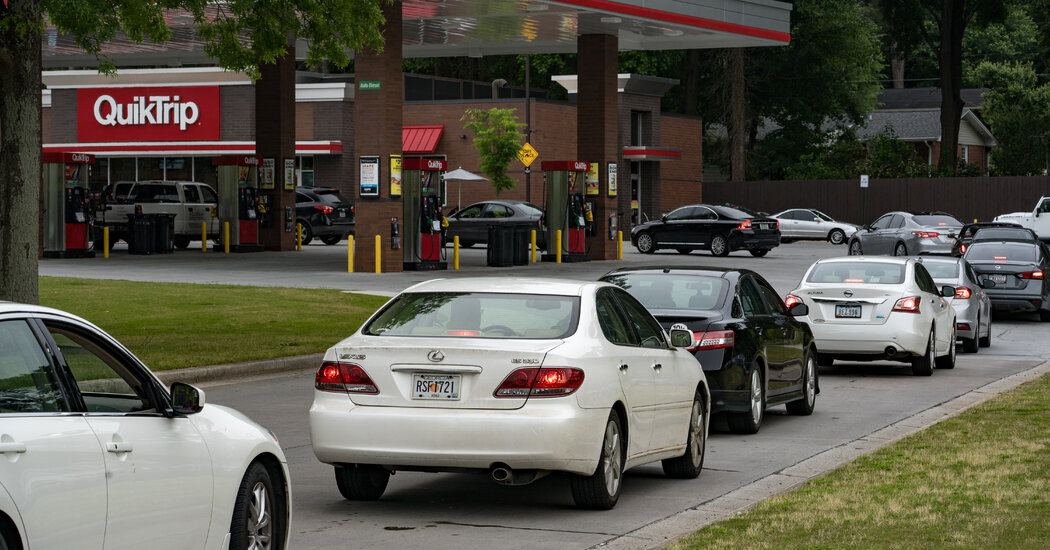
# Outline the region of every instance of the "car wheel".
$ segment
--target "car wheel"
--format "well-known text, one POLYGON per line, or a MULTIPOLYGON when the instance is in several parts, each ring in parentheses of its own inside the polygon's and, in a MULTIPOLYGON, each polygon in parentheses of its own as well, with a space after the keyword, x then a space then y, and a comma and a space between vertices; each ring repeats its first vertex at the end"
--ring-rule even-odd
POLYGON ((21 542, 16 529, 0 522, 0 550, 21 550, 21 542))
POLYGON ((475 243, 472 241, 468 241, 460 240, 460 247, 464 248, 468 248, 473 247, 475 243))
POLYGON ((570 483, 574 501, 578 507, 589 509, 610 509, 615 506, 621 490, 624 460, 625 456, 622 424, 618 414, 614 410, 610 415, 605 428, 600 459, 594 474, 572 476, 570 483))
POLYGON ((189 237, 181 236, 174 236, 173 239, 173 244, 176 248, 183 249, 187 249, 191 241, 189 237))
POLYGON ((323 243, 330 246, 338 244, 342 239, 341 235, 336 234, 334 235, 326 235, 319 238, 323 243))
POLYGON ((685 255, 690 254, 691 250, 692 249, 684 248, 680 248, 676 249, 679 254, 681 254, 685 255))
POLYGON ((907 249, 904 243, 897 243, 897 244, 894 250, 894 256, 907 256, 907 249))
POLYGON ((838 229, 833 229, 829 234, 827 238, 830 243, 834 245, 842 245, 845 241, 845 234, 842 230, 838 229))
POLYGON ((1050 311, 1044 310, 1040 310, 1039 313, 1039 318, 1041 322, 1050 322, 1050 311))
POLYGON ((992 323, 989 317, 986 328, 987 335, 983 337, 980 337, 978 332, 978 343, 979 347, 985 348, 990 347, 991 343, 992 335, 992 323))
POLYGON ((301 244, 304 246, 308 245, 312 240, 312 230, 309 223, 299 220, 297 223, 297 227, 300 232, 301 230, 301 244))
POLYGON ((935 362, 937 369, 954 369, 956 361, 956 356, 957 352, 956 347, 957 334, 955 329, 953 328, 950 340, 948 353, 944 356, 936 357, 935 362))
POLYGON ((726 417, 731 432, 741 434, 753 434, 758 432, 761 426, 764 415, 765 405, 765 393, 762 376, 759 368, 756 366, 752 371, 748 390, 749 396, 749 411, 741 413, 727 413, 726 417))
POLYGON ((390 472, 380 466, 359 464, 348 464, 334 467, 338 490, 346 500, 377 500, 383 495, 389 481, 390 472))
POLYGON ((803 387, 803 396, 801 399, 787 403, 786 408, 788 413, 793 415, 806 416, 811 415, 815 406, 815 400, 817 393, 817 375, 816 362, 811 353, 807 353, 804 358, 804 367, 802 383, 803 387))
POLYGON ((254 462, 246 471, 237 494, 230 530, 230 540, 229 549, 234 550, 261 550, 282 548, 285 537, 284 530, 284 506, 274 488, 274 484, 268 471, 262 463, 254 462))
POLYGON ((862 247, 860 241, 857 239, 851 241, 849 245, 848 255, 855 255, 853 256, 863 255, 862 247))
POLYGON ((916 376, 931 376, 934 364, 934 333, 931 329, 925 352, 921 357, 916 357, 912 359, 912 373, 916 376))
POLYGON ((769 251, 769 249, 752 249, 748 252, 750 252, 752 256, 758 257, 762 257, 766 255, 769 251))
POLYGON ((978 353, 980 331, 981 325, 979 316, 975 323, 974 332, 974 337, 969 339, 965 338, 963 340, 963 351, 966 353, 978 353))
POLYGON ((636 247, 641 253, 648 254, 652 254, 656 249, 656 241, 649 232, 641 232, 636 239, 636 247))
POLYGON ((713 256, 725 257, 730 253, 729 249, 728 242, 725 236, 721 235, 714 235, 710 244, 710 251, 713 256))
POLYGON ((698 477, 701 472, 705 455, 707 431, 706 409, 700 389, 694 396, 686 444, 686 452, 681 456, 676 458, 663 460, 662 465, 665 475, 672 478, 691 479, 698 477))

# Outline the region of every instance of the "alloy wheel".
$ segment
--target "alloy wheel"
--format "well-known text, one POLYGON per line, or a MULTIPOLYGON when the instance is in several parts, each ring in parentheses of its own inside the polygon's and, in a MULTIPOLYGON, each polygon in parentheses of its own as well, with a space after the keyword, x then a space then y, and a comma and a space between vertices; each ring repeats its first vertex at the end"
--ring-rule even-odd
POLYGON ((761 422, 764 411, 763 401, 762 396, 763 396, 762 379, 757 369, 752 371, 750 389, 750 409, 753 422, 758 425, 761 422))
POLYGON ((614 495, 618 494, 620 484, 622 475, 621 469, 622 459, 622 448, 620 438, 619 425, 611 420, 607 425, 604 443, 605 449, 602 466, 605 476, 607 495, 614 495))
POLYGON ((267 486, 259 480, 253 487, 249 506, 247 522, 248 550, 265 550, 271 548, 272 532, 271 518, 272 514, 272 506, 267 486))

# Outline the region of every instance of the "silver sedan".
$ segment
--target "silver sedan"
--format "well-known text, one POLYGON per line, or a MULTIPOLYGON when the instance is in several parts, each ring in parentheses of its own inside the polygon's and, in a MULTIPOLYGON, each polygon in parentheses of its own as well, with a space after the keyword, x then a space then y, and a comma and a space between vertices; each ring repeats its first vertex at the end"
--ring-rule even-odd
POLYGON ((826 240, 833 244, 843 244, 857 231, 858 226, 850 223, 837 221, 820 211, 813 209, 790 209, 771 216, 779 220, 781 235, 781 242, 786 243, 796 240, 826 240))
POLYGON ((849 240, 849 255, 892 255, 896 256, 937 254, 950 255, 955 238, 963 226, 961 222, 945 212, 909 212, 898 211, 885 214, 869 225, 862 226, 849 240))
POLYGON ((950 301, 956 313, 956 337, 962 342, 963 352, 976 353, 979 347, 989 347, 991 343, 992 327, 991 301, 984 289, 980 279, 969 262, 961 258, 924 256, 915 259, 924 265, 936 284, 953 286, 957 291, 950 301))

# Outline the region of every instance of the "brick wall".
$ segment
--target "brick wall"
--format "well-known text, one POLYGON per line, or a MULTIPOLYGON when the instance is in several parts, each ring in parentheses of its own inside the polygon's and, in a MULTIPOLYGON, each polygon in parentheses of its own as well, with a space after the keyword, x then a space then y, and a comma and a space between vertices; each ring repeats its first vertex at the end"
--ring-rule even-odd
POLYGON ((678 161, 666 161, 661 163, 661 194, 660 207, 662 212, 666 213, 679 206, 703 201, 702 180, 702 124, 699 118, 663 115, 659 146, 682 150, 682 159, 678 161))
POLYGON ((220 86, 220 97, 222 117, 220 135, 222 140, 255 141, 255 97, 256 91, 255 86, 220 86))
MULTIPOLYGON (((311 140, 320 139, 315 137, 314 118, 314 114, 316 103, 308 102, 296 102, 295 107, 295 140, 311 140)), ((333 125, 337 125, 340 121, 338 117, 334 117, 333 125)), ((341 110, 342 103, 334 103, 337 106, 336 111, 341 110)))
POLYGON ((77 143, 77 97, 75 89, 57 89, 52 91, 52 104, 50 120, 50 132, 49 139, 45 139, 43 143, 77 143))
POLYGON ((53 107, 42 108, 41 129, 42 143, 50 143, 54 142, 51 138, 51 118, 53 107))

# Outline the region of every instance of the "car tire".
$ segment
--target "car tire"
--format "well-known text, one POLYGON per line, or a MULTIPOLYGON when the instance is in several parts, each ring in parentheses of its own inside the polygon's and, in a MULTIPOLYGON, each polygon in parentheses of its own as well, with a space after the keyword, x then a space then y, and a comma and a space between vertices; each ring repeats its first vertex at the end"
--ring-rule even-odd
POLYGON ((337 244, 342 241, 342 237, 337 234, 332 235, 326 235, 319 238, 325 245, 332 246, 337 244))
POLYGON ((346 500, 367 501, 378 500, 385 491, 390 478, 390 472, 380 466, 360 464, 347 464, 334 467, 337 486, 341 494, 346 500))
POLYGON ((989 318, 986 326, 987 336, 981 337, 978 332, 978 343, 979 347, 986 348, 990 347, 992 338, 992 325, 991 318, 989 318))
POLYGON ((173 245, 177 248, 182 249, 186 249, 190 244, 191 240, 189 237, 181 236, 173 236, 173 245))
POLYGON ((806 353, 804 359, 803 380, 802 378, 803 392, 803 397, 798 400, 786 403, 786 409, 789 414, 800 416, 807 416, 811 415, 815 407, 815 401, 818 386, 816 362, 811 353, 806 353))
POLYGON ((710 251, 713 256, 724 257, 730 253, 728 241, 724 235, 714 235, 710 243, 710 251))
POLYGON ((783 236, 780 240, 780 243, 783 244, 789 244, 795 241, 793 240, 795 239, 787 238, 783 238, 783 236))
POLYGON ((701 390, 697 390, 694 397, 686 444, 686 451, 682 456, 662 461, 663 471, 667 477, 682 479, 694 479, 700 475, 705 457, 708 421, 706 408, 701 390))
POLYGON ((750 254, 755 257, 764 257, 771 250, 767 249, 752 249, 748 251, 750 252, 750 254))
POLYGON ((839 245, 844 244, 846 239, 844 231, 840 229, 835 229, 830 231, 827 238, 828 242, 834 245, 839 245))
POLYGON ((903 243, 897 243, 894 249, 894 256, 908 256, 906 245, 903 243))
POLYGON ((234 508, 230 529, 230 540, 229 549, 234 550, 261 549, 282 549, 285 538, 284 525, 285 512, 279 496, 275 490, 274 481, 266 467, 257 461, 250 465, 241 481, 234 508))
POLYGON ((954 369, 955 367, 957 350, 956 345, 957 335, 954 327, 949 342, 949 350, 946 355, 935 358, 935 364, 938 369, 954 369))
POLYGON ((1041 322, 1050 322, 1050 311, 1044 310, 1040 310, 1039 313, 1039 318, 1041 322))
POLYGON ((916 376, 931 376, 934 364, 934 331, 931 330, 928 340, 925 352, 922 356, 913 358, 911 362, 912 366, 912 374, 916 376))
POLYGON ((828 354, 817 353, 816 356, 817 356, 816 360, 818 367, 832 367, 834 363, 834 358, 828 354))
POLYGON ((977 353, 979 346, 979 338, 981 326, 980 318, 978 317, 975 323, 974 332, 974 338, 966 338, 962 339, 963 345, 963 351, 966 353, 977 353))
POLYGON ((638 251, 644 254, 651 254, 655 252, 657 248, 657 244, 655 239, 650 232, 640 232, 635 240, 638 251))
POLYGON ((686 248, 679 248, 675 250, 680 254, 685 255, 691 254, 689 253, 693 250, 686 248))
POLYGON ((613 411, 610 415, 605 428, 599 461, 595 472, 590 475, 576 475, 569 478, 574 501, 578 507, 588 509, 607 510, 613 508, 617 502, 622 488, 623 467, 625 460, 625 444, 621 420, 618 413, 613 411))
POLYGON ((308 245, 312 240, 313 236, 311 227, 309 223, 301 220, 297 220, 297 227, 301 232, 301 244, 304 246, 308 245))
POLYGON ((473 247, 475 243, 472 241, 468 241, 460 240, 460 247, 464 248, 468 248, 473 247))
POLYGON ((855 256, 863 255, 862 245, 858 239, 853 239, 849 244, 848 255, 855 256))
POLYGON ((761 369, 756 366, 752 371, 748 387, 749 401, 749 411, 741 413, 727 413, 726 418, 731 432, 739 434, 753 434, 758 432, 763 421, 766 402, 765 391, 761 369))

